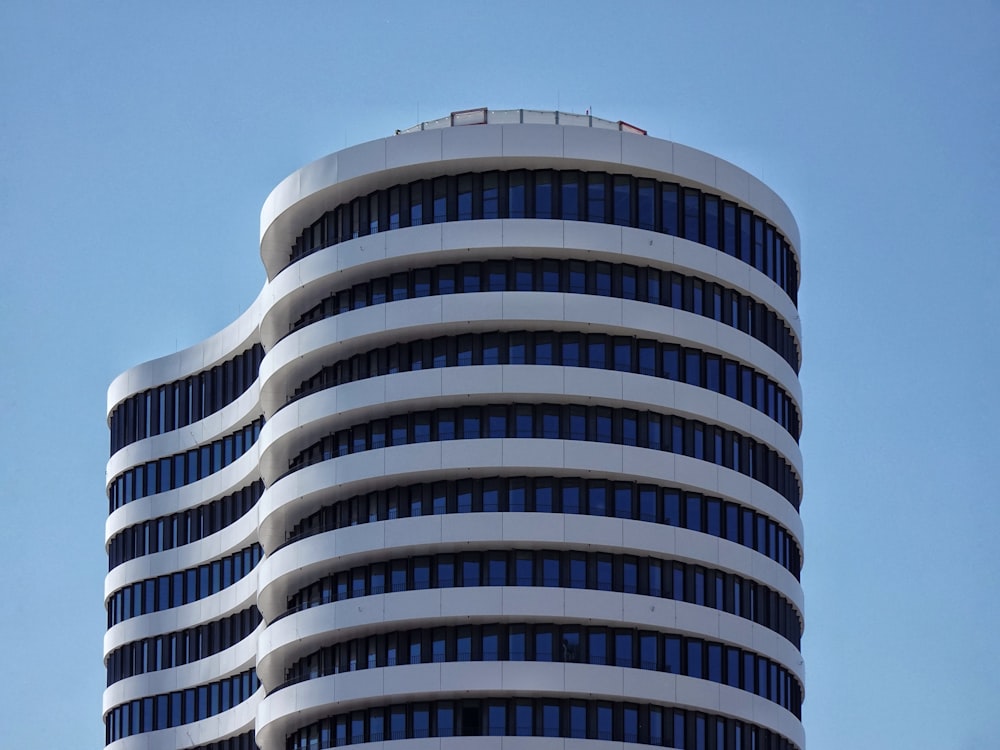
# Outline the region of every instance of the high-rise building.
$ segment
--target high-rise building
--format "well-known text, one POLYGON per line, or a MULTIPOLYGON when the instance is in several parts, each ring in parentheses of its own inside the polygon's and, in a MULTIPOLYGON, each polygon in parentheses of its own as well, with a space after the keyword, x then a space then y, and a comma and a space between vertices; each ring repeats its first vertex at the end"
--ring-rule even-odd
POLYGON ((124 372, 110 385, 105 658, 108 678, 103 707, 109 747, 306 750, 364 743, 404 748, 601 748, 643 745, 678 748, 803 749, 803 630, 800 416, 799 232, 785 203, 753 176, 714 156, 650 136, 626 123, 554 112, 471 110, 329 155, 288 176, 264 202, 260 249, 268 281, 246 314, 204 343, 124 372))

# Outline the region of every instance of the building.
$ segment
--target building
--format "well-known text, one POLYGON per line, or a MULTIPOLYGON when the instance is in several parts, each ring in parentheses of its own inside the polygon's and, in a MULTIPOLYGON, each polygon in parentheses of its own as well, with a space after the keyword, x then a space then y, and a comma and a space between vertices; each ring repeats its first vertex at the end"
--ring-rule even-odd
POLYGON ((547 747, 803 748, 802 559, 798 282, 799 232, 786 205, 760 181, 725 161, 616 122, 554 112, 471 110, 329 155, 293 173, 270 194, 261 213, 261 255, 269 280, 246 314, 204 343, 125 372, 110 385, 105 658, 109 677, 103 705, 108 745, 117 748, 302 749, 394 740, 390 747, 453 748, 547 747))

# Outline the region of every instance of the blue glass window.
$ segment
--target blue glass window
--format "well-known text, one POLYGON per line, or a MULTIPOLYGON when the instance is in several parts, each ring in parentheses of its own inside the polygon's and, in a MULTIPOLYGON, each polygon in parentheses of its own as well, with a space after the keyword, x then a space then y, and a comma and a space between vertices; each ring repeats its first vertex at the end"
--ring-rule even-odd
MULTIPOLYGON (((149 463, 145 464, 146 482, 146 486, 145 497, 157 493, 157 465, 154 461, 149 463)), ((215 447, 218 448, 220 444, 216 444, 215 447)))
POLYGON ((535 217, 541 219, 548 219, 552 218, 553 212, 553 197, 552 172, 547 171, 539 171, 535 173, 535 217))
POLYGON ((587 643, 587 651, 588 663, 598 665, 603 665, 608 664, 607 643, 607 634, 605 630, 598 628, 592 628, 588 634, 587 643))
POLYGON ((509 218, 524 218, 526 214, 525 206, 526 198, 526 176, 524 171, 513 171, 508 174, 508 212, 509 218))
POLYGON ((595 566, 596 578, 596 584, 595 589, 600 590, 611 591, 613 587, 613 559, 610 554, 602 553, 598 553, 595 566))
POLYGON ((541 555, 541 585, 548 587, 556 587, 560 585, 560 560, 558 554, 554 553, 543 552, 541 555))
POLYGON ((701 192, 693 189, 684 189, 684 238, 697 242, 701 242, 701 192))
MULTIPOLYGON (((438 701, 436 705, 436 735, 440 737, 450 737, 455 735, 455 725, 454 704, 450 701, 438 701)), ((373 720, 373 732, 372 741, 377 741, 381 740, 381 731, 377 738, 374 731, 375 727, 373 720)))
POLYGON ((508 659, 512 661, 524 661, 526 658, 526 632, 524 626, 512 626, 508 632, 508 659))
POLYGON ((406 739, 406 710, 405 706, 393 706, 389 708, 390 714, 390 739, 406 739))
POLYGON ((416 557, 413 562, 413 587, 415 590, 428 589, 431 587, 431 580, 430 559, 427 557, 416 557))
POLYGON ((550 334, 542 333, 535 334, 534 351, 533 349, 534 363, 537 365, 550 365, 554 363, 554 345, 553 338, 550 334))
POLYGON ((560 416, 558 407, 550 405, 544 405, 539 408, 541 419, 541 437, 548 439, 557 439, 560 437, 559 432, 559 426, 560 416))
POLYGON ((664 518, 663 523, 673 526, 681 526, 680 515, 680 493, 674 490, 669 490, 664 493, 664 518))
POLYGON ((581 553, 571 553, 569 561, 568 580, 570 588, 586 588, 587 584, 587 568, 585 556, 581 553))
POLYGON ((421 180, 410 184, 410 226, 420 226, 423 222, 423 184, 421 180))
POLYGON ((555 648, 554 632, 549 627, 540 627, 536 630, 535 637, 535 645, 534 660, 542 662, 550 662, 554 660, 555 648))
POLYGON ((560 292, 560 276, 561 274, 559 261, 548 259, 541 260, 542 268, 542 272, 541 276, 542 284, 542 291, 551 292, 560 292))
POLYGON ((661 277, 660 272, 655 269, 646 269, 646 301, 652 304, 663 304, 664 302, 661 296, 661 277))
POLYGON ((688 493, 685 498, 685 524, 686 528, 696 531, 702 531, 702 509, 701 496, 693 493, 688 493))
POLYGON ((674 345, 664 345, 661 353, 662 367, 662 375, 665 379, 680 381, 680 355, 679 348, 674 345))
POLYGON ((596 407, 595 424, 596 431, 595 438, 596 442, 601 442, 608 443, 612 442, 612 426, 613 424, 612 411, 610 407, 596 407))
POLYGON ((638 288, 637 273, 637 268, 630 265, 620 266, 621 276, 621 298, 626 299, 633 300, 637 299, 638 288))
POLYGON ((641 178, 638 182, 637 198, 638 210, 638 226, 640 229, 651 230, 655 230, 655 214, 654 210, 655 194, 655 183, 651 180, 641 178))
POLYGON ((615 337, 613 347, 614 369, 623 372, 632 372, 632 340, 622 337, 615 337))
POLYGON ((648 725, 649 739, 649 744, 656 746, 663 746, 665 738, 664 735, 663 711, 660 707, 651 705, 649 708, 649 721, 648 725))
POLYGON ((720 369, 721 363, 719 357, 712 355, 705 355, 705 387, 715 392, 720 392, 720 369))
POLYGON ((430 715, 429 704, 425 703, 418 703, 414 705, 412 712, 412 736, 415 738, 424 738, 430 736, 430 715))
POLYGON ((571 260, 568 264, 568 292, 576 294, 582 294, 586 293, 587 287, 586 281, 587 265, 582 261, 571 260))
POLYGON ((722 662, 722 646, 719 644, 709 644, 707 648, 707 660, 708 672, 707 676, 709 680, 721 683, 723 667, 722 662))
POLYGON ((580 193, 579 182, 579 174, 574 172, 563 172, 561 175, 561 200, 562 218, 565 220, 579 220, 579 197, 580 193))
POLYGON ((578 484, 571 482, 565 482, 562 488, 561 498, 562 512, 569 514, 579 514, 581 505, 581 488, 578 484))
POLYGON ((468 175, 460 175, 457 180, 457 206, 458 220, 469 220, 473 218, 473 198, 472 194, 473 184, 473 176, 468 175))
POLYGON ((551 480, 540 479, 536 481, 535 485, 534 498, 535 510, 538 512, 553 512, 554 508, 554 489, 551 480))
POLYGON ((604 740, 613 740, 613 707, 610 703, 598 702, 596 710, 597 732, 597 739, 604 740))
POLYGON ((379 230, 379 193, 375 192, 369 196, 367 209, 368 219, 368 230, 369 234, 376 234, 379 230))
POLYGON ((523 512, 527 510, 526 503, 526 488, 523 478, 519 478, 510 481, 508 485, 508 511, 513 512, 523 512))
POLYGON ((481 568, 479 555, 476 553, 468 553, 463 555, 462 564, 462 576, 463 586, 477 586, 481 585, 481 568))
POLYGON ((494 172, 490 172, 483 175, 483 219, 494 219, 499 218, 499 180, 498 173, 494 172))
POLYGON ((496 626, 487 626, 484 630, 482 638, 482 657, 484 661, 495 661, 499 659, 499 633, 496 626))
POLYGON ((723 201, 723 223, 721 248, 727 255, 734 256, 738 255, 737 236, 737 208, 735 204, 728 201, 723 201))
POLYGON ((400 189, 397 185, 389 190, 389 229, 398 229, 400 226, 400 189))
POLYGON ((741 208, 739 211, 739 259, 746 263, 751 263, 752 253, 751 228, 753 215, 750 211, 741 208))
POLYGON ((656 597, 660 597, 664 596, 663 585, 662 568, 659 561, 649 558, 648 562, 647 574, 648 578, 647 583, 648 595, 656 597))
POLYGON ((616 484, 614 490, 614 515, 619 518, 633 518, 632 507, 632 489, 630 485, 620 484, 616 484))
MULTIPOLYGON (((487 734, 490 736, 504 736, 506 733, 506 706, 500 702, 490 702, 487 707, 487 734)), ((465 734, 479 734, 478 726, 474 731, 466 731, 465 734)))
POLYGON ((662 209, 662 229, 664 233, 675 236, 679 236, 679 209, 678 186, 671 184, 664 184, 662 187, 662 197, 661 201, 662 209))
POLYGON ((631 178, 626 175, 615 175, 613 187, 613 223, 618 225, 629 226, 631 223, 631 195, 630 184, 631 178))
POLYGON ((645 414, 646 424, 646 434, 647 442, 645 447, 655 450, 662 450, 662 427, 660 415, 651 413, 645 414))
POLYGON ((455 586, 455 568, 454 557, 451 555, 439 555, 437 558, 437 585, 441 588, 450 588, 455 586))
POLYGON ((699 350, 691 349, 685 349, 685 382, 699 387, 703 385, 701 366, 702 358, 702 354, 699 350))
POLYGON ((687 667, 686 674, 690 676, 700 678, 704 677, 703 664, 703 642, 696 639, 688 639, 686 653, 687 661, 687 667))
POLYGON ((490 409, 488 416, 488 437, 493 438, 505 438, 507 435, 507 428, 506 409, 495 407, 490 409))
POLYGON ((562 336, 560 356, 563 366, 578 366, 580 362, 581 350, 580 341, 576 336, 562 336))
POLYGON ((603 262, 597 262, 593 264, 594 274, 594 293, 600 296, 611 296, 612 290, 612 279, 611 264, 603 262))
POLYGON ((571 738, 587 738, 587 717, 586 704, 578 701, 571 701, 569 707, 569 734, 571 738))
POLYGON ((614 637, 615 649, 615 666, 630 668, 634 666, 633 659, 633 635, 631 630, 617 630, 614 637))
POLYGON ((725 649, 726 667, 726 684, 733 687, 739 687, 740 683, 740 648, 727 646, 725 649))
POLYGON ((535 716, 531 700, 516 700, 514 703, 514 734, 519 737, 529 737, 533 734, 535 722, 535 716))
POLYGON ((753 242, 753 265, 757 270, 764 271, 765 263, 765 251, 764 247, 765 227, 765 222, 758 217, 754 217, 753 222, 754 237, 753 242))
POLYGON ((156 611, 162 611, 170 608, 170 591, 169 587, 170 581, 170 576, 164 575, 156 579, 156 589, 157 593, 156 604, 156 611))
POLYGON ((454 265, 444 265, 437 268, 437 293, 440 295, 446 295, 455 293, 456 289, 456 270, 454 265))
POLYGON ((742 688, 747 691, 753 692, 756 681, 756 668, 756 660, 754 655, 748 652, 744 652, 743 657, 743 683, 742 688))
POLYGON ((502 261, 489 261, 487 265, 487 290, 492 291, 505 291, 507 288, 507 264, 502 261))
POLYGON ((706 195, 704 199, 704 244, 719 250, 719 197, 706 195))
POLYGON ((605 483, 601 481, 590 482, 588 490, 588 511, 590 515, 603 516, 607 515, 607 488, 605 483))
POLYGON ((515 567, 514 572, 515 576, 514 585, 521 586, 532 586, 534 583, 534 561, 532 553, 527 551, 519 551, 515 553, 515 567))
POLYGON ((560 705, 557 701, 543 700, 540 707, 541 731, 541 736, 552 737, 560 737, 560 705))
POLYGON ((455 417, 454 410, 448 409, 439 411, 437 420, 438 426, 438 440, 443 441, 452 440, 456 438, 455 421, 455 417))

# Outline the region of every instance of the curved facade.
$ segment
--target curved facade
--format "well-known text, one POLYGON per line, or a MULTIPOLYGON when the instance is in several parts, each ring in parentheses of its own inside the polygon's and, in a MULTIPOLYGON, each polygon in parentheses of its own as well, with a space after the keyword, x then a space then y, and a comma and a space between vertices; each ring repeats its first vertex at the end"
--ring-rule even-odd
POLYGON ((261 214, 261 254, 269 281, 241 319, 200 345, 122 373, 109 388, 108 547, 105 719, 108 745, 117 748, 307 749, 357 744, 453 748, 545 747, 804 748, 802 633, 802 485, 798 231, 787 206, 761 182, 725 161, 620 124, 567 113, 474 110, 329 155, 292 174, 271 193, 261 214))

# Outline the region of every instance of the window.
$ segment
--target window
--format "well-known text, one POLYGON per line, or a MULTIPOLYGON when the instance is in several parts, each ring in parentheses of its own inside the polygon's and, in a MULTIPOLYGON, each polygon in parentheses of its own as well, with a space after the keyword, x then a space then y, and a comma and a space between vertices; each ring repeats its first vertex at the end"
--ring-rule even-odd
MULTIPOLYGON (((486 734, 490 736, 504 736, 506 733, 506 707, 503 702, 495 701, 491 701, 487 703, 487 730, 486 734)), ((465 734, 476 735, 480 734, 480 730, 477 725, 474 731, 463 730, 465 734)))
POLYGON ((470 174, 460 175, 457 179, 457 217, 459 221, 468 220, 473 219, 473 176, 470 174))
POLYGON ((640 229, 651 230, 655 229, 655 216, 654 212, 655 190, 655 184, 652 180, 644 179, 638 179, 637 199, 638 207, 638 226, 640 229))
POLYGON ((423 222, 423 181, 417 181, 410 184, 410 210, 409 212, 410 226, 420 226, 423 222))
POLYGON ((719 236, 719 198, 716 196, 705 195, 703 200, 704 204, 704 244, 716 249, 720 249, 719 236))
POLYGON ((534 732, 535 718, 532 702, 529 700, 520 699, 514 701, 514 734, 519 737, 530 737, 534 732))
POLYGON ((463 553, 462 558, 462 586, 477 586, 481 585, 481 561, 478 553, 463 553))
POLYGON ((483 219, 494 219, 499 218, 499 176, 497 172, 491 172, 483 175, 483 219))
POLYGON ((604 740, 613 740, 613 708, 610 703, 598 702, 596 710, 597 739, 604 740))
POLYGON ((508 173, 508 212, 509 218, 524 218, 526 215, 526 173, 520 170, 508 173))
POLYGON ((581 701, 570 701, 569 708, 569 734, 571 738, 580 738, 582 739, 587 737, 587 715, 586 704, 581 701))
MULTIPOLYGON (((436 722, 437 736, 442 737, 450 737, 455 735, 455 712, 454 703, 450 701, 438 701, 436 705, 436 722)), ((373 736, 372 741, 380 739, 373 736)))
POLYGON ((554 700, 547 700, 542 700, 539 708, 541 729, 540 734, 546 737, 559 737, 561 729, 560 724, 560 703, 554 700))
POLYGON ((701 192, 693 189, 684 189, 684 238, 697 242, 701 242, 701 192))
POLYGON ((535 172, 534 177, 535 189, 534 212, 535 218, 542 219, 550 219, 553 215, 553 175, 551 171, 546 170, 535 172))
POLYGON ((579 203, 580 189, 579 182, 580 174, 575 172, 561 172, 561 200, 562 218, 565 220, 579 220, 579 203))
POLYGON ((709 644, 707 647, 707 678, 712 681, 721 683, 723 681, 722 644, 709 644))
POLYGON ((512 661, 522 661, 526 660, 527 653, 526 649, 527 639, 526 628, 523 626, 511 626, 508 631, 508 659, 512 661))
POLYGON ((615 175, 613 179, 613 223, 619 225, 627 226, 631 225, 631 178, 626 175, 615 175))
POLYGON ((617 630, 614 637, 615 647, 615 660, 614 662, 616 666, 630 668, 634 666, 633 659, 633 634, 631 630, 617 630))
POLYGON ((598 553, 596 561, 596 584, 595 588, 599 590, 611 591, 613 587, 613 559, 610 554, 598 553))

